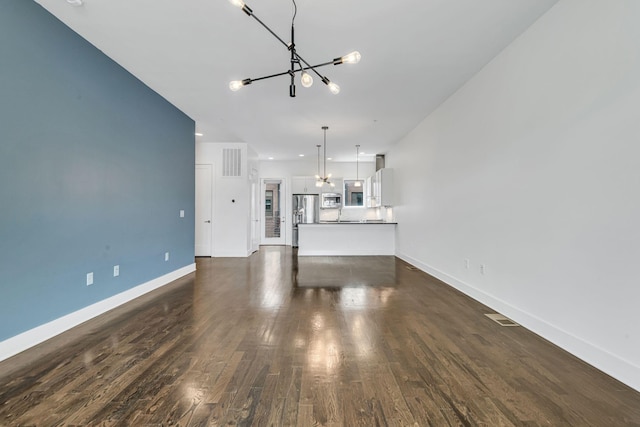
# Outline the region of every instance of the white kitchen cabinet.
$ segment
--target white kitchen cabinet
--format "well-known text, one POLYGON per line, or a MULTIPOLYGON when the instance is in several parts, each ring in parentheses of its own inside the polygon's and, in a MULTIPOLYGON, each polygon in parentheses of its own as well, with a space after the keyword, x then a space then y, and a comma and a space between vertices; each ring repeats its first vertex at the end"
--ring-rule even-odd
POLYGON ((322 188, 316 186, 316 178, 311 176, 293 176, 292 179, 292 194, 320 194, 322 188))
POLYGON ((365 207, 369 208, 376 207, 375 205, 376 199, 375 201, 375 196, 373 195, 373 191, 372 184, 373 178, 374 177, 370 176, 366 178, 364 183, 365 187, 364 193, 365 199, 365 207))
POLYGON ((318 224, 299 224, 299 241, 298 256, 366 256, 395 255, 395 239, 396 223, 320 223, 318 224))
POLYGON ((368 207, 393 206, 393 170, 389 168, 384 168, 379 170, 373 175, 367 179, 366 188, 370 191, 370 195, 367 195, 368 207))

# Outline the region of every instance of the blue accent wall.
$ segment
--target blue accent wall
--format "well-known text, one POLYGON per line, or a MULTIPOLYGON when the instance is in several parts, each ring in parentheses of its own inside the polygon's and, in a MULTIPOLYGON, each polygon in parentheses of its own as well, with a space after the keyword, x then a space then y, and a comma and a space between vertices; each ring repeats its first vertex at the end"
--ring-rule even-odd
POLYGON ((195 161, 194 122, 183 113, 67 27, 35 2, 24 0, 1 0, 0 5, 0 342, 18 334, 185 266, 194 263, 194 167, 195 161), (94 284, 86 287, 86 275, 94 272, 94 284), (120 265, 120 276, 113 278, 113 267, 120 265), (164 252, 170 252, 170 260, 165 263, 164 252), (180 209, 185 210, 185 218, 178 217, 180 209))

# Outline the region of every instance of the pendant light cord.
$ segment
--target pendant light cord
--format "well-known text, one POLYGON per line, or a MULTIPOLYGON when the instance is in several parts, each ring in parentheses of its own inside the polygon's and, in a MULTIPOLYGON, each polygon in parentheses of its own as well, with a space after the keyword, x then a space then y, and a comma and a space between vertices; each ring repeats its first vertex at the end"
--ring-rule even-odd
POLYGON ((292 19, 292 28, 294 25, 294 21, 296 17, 297 13, 297 5, 295 1, 296 0, 292 0, 294 7, 294 13, 292 19))
POLYGON ((326 181, 327 176, 326 171, 326 134, 327 128, 325 127, 323 128, 324 132, 324 156, 323 154, 324 167, 323 174, 326 181))

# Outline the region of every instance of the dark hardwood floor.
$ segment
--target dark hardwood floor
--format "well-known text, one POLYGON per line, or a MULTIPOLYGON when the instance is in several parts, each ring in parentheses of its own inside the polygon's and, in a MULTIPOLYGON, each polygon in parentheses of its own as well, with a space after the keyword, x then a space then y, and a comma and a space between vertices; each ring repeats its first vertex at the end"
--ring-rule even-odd
POLYGON ((406 263, 392 257, 316 257, 295 259, 290 247, 264 247, 249 258, 197 259, 197 272, 87 323, 0 364, 0 426, 122 425, 127 426, 226 426, 230 425, 287 426, 341 425, 346 426, 640 426, 640 394, 577 359, 521 327, 502 327, 483 315, 492 311, 422 272, 409 270, 406 263))

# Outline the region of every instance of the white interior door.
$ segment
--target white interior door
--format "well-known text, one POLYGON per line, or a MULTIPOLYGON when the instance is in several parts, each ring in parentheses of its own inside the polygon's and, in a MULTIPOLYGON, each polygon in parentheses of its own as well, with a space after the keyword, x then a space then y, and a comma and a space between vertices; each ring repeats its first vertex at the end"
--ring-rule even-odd
POLYGON ((212 225, 213 176, 213 166, 210 164, 200 164, 196 165, 195 192, 195 256, 212 256, 213 252, 212 225))
POLYGON ((261 210, 262 236, 261 243, 264 245, 285 245, 285 204, 284 197, 286 193, 283 179, 261 179, 261 210))

